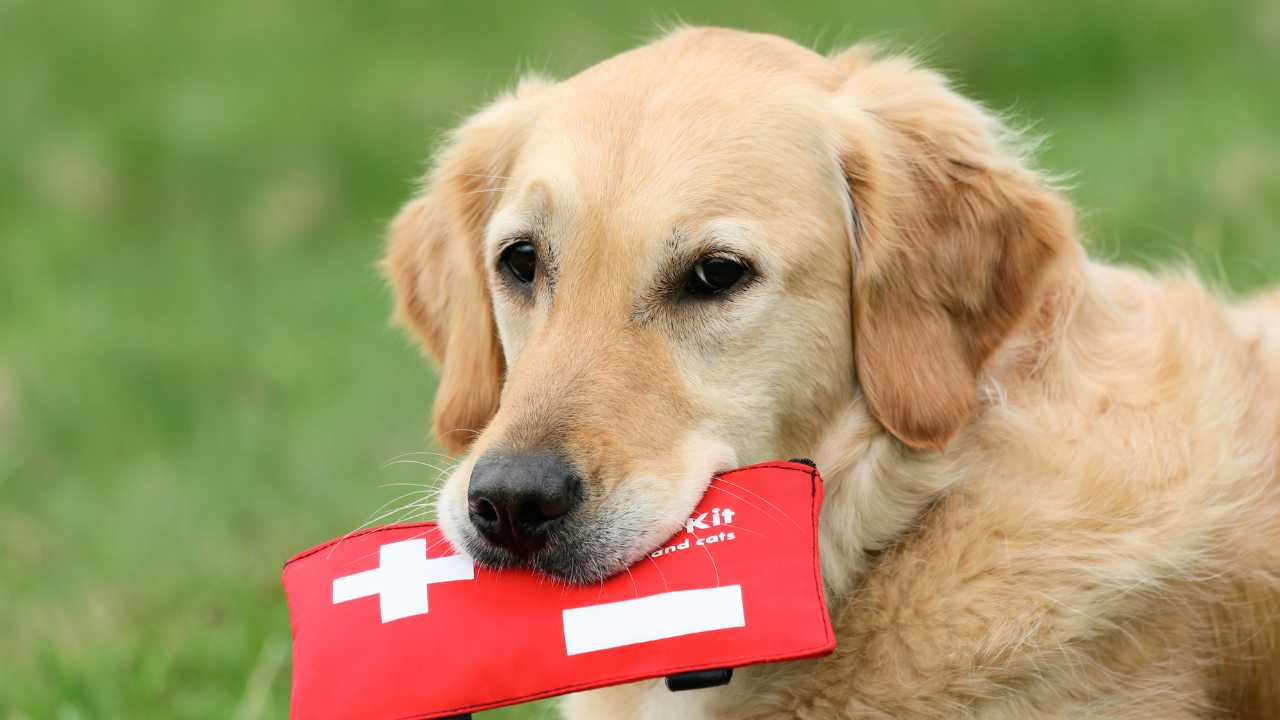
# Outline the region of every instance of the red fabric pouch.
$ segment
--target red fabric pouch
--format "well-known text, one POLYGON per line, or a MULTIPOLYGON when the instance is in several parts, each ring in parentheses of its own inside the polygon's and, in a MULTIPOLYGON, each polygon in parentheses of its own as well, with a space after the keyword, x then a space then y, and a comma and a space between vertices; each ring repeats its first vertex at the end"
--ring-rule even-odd
POLYGON ((566 586, 530 572, 481 568, 449 546, 434 523, 396 525, 361 531, 301 553, 287 562, 283 574, 293 630, 293 676, 292 719, 403 720, 450 717, 577 691, 667 675, 673 688, 701 671, 826 655, 834 649, 834 637, 825 605, 819 567, 817 532, 822 483, 815 469, 799 462, 770 462, 717 475, 683 530, 628 571, 592 586, 566 586))

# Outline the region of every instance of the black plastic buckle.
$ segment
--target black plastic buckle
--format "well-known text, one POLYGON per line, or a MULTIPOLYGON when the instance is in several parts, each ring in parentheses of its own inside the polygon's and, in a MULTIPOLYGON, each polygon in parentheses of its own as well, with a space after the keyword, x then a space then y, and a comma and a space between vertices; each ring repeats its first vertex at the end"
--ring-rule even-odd
POLYGON ((733 672, 733 668, 721 668, 686 672, 666 676, 665 683, 669 691, 676 692, 701 689, 725 685, 730 682, 733 672))

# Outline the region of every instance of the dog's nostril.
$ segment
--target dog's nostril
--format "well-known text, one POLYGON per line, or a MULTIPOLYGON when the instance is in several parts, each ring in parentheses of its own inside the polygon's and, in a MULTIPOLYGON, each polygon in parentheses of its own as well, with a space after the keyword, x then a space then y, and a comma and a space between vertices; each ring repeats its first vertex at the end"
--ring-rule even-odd
POLYGON ((559 499, 532 499, 521 502, 517 510, 516 519, 523 527, 532 529, 565 515, 570 508, 567 503, 559 499))
POLYGON ((472 511, 476 517, 486 522, 492 523, 497 522, 499 518, 497 509, 492 502, 487 499, 482 498, 475 501, 472 507, 472 511))
POLYGON ((517 521, 524 527, 534 527, 542 523, 544 519, 544 515, 540 509, 540 504, 533 501, 527 501, 520 504, 517 510, 517 521))

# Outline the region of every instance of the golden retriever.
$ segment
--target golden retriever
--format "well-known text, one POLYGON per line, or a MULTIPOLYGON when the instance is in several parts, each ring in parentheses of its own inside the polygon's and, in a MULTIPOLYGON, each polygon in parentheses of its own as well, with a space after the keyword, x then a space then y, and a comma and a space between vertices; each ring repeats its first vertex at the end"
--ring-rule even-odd
POLYGON ((1186 274, 1156 276, 1087 259, 1063 193, 1029 165, 1020 136, 909 58, 879 58, 860 47, 827 58, 779 37, 716 29, 683 29, 557 83, 531 78, 463 123, 441 151, 423 189, 392 222, 386 263, 399 315, 440 365, 433 424, 441 444, 462 456, 438 500, 438 520, 453 543, 491 566, 527 566, 570 582, 590 582, 619 571, 677 530, 717 470, 777 457, 813 456, 826 479, 821 556, 839 648, 826 659, 744 669, 724 688, 671 695, 656 681, 571 696, 563 706, 569 718, 1279 718, 1280 697, 1280 302, 1264 298, 1233 308, 1186 274))

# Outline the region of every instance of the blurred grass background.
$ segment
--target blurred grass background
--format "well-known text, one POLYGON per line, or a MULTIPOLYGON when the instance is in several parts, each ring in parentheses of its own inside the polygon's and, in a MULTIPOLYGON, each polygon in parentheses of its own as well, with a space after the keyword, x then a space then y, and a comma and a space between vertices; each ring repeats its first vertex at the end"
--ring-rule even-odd
MULTIPOLYGON (((382 485, 431 479, 426 467, 382 464, 400 453, 425 449, 432 375, 407 342, 387 325, 388 296, 374 268, 385 222, 407 196, 439 132, 530 67, 563 76, 650 37, 657 25, 678 19, 773 31, 824 49, 870 36, 919 51, 993 108, 1011 111, 1051 137, 1042 161, 1049 170, 1075 173, 1075 194, 1096 254, 1147 265, 1189 261, 1237 293, 1280 278, 1280 8, 1274 0, 1032 3, 1018 0, 858 2, 587 4, 566 3, 36 2, 0 0, 0 718, 281 718, 287 716, 289 627, 277 576, 290 553, 353 528, 402 489, 382 485)), ((529 718, 547 707, 498 715, 529 718)))

